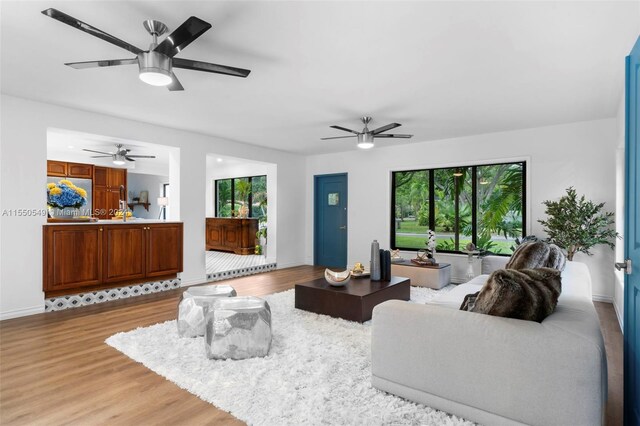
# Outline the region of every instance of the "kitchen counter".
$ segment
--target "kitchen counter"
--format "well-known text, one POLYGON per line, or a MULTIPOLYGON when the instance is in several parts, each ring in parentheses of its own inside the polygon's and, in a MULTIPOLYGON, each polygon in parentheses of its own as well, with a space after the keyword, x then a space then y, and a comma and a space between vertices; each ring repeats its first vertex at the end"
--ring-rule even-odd
POLYGON ((81 222, 53 222, 44 224, 47 226, 54 226, 77 225, 120 225, 151 224, 171 224, 184 223, 181 221, 159 220, 155 219, 145 219, 137 218, 132 220, 128 219, 126 223, 121 220, 104 220, 81 222))

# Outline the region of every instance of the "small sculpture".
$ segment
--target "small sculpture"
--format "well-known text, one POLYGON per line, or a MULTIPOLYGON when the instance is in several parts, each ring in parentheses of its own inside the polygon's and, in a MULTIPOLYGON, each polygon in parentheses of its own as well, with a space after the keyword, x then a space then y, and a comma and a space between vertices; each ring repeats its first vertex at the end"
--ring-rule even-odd
POLYGON ((428 238, 426 242, 428 253, 428 258, 433 260, 435 262, 436 245, 437 245, 435 232, 433 230, 429 230, 428 233, 428 238))

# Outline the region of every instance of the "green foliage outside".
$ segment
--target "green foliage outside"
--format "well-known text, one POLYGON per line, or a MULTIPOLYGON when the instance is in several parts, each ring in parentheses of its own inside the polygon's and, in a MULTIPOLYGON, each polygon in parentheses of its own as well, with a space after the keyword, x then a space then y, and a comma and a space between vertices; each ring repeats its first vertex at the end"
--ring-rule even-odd
MULTIPOLYGON (((523 167, 521 163, 481 166, 477 166, 477 212, 478 216, 477 231, 477 244, 478 248, 496 253, 510 254, 514 239, 523 235, 522 227, 523 187, 523 167)), ((437 250, 462 250, 470 240, 468 236, 472 234, 472 167, 463 168, 434 169, 435 234, 453 234, 454 237, 438 238, 437 250)), ((424 248, 425 237, 404 235, 412 233, 426 234, 430 220, 429 215, 429 173, 425 170, 419 171, 395 172, 396 221, 400 221, 396 234, 396 246, 410 248, 424 248)))
POLYGON ((612 228, 614 213, 602 210, 605 203, 596 204, 586 199, 584 195, 578 197, 575 188, 571 187, 566 190, 568 194, 555 201, 544 201, 543 203, 546 207, 545 213, 549 216, 547 220, 539 220, 548 236, 550 241, 566 250, 568 260, 573 260, 575 253, 581 252, 591 256, 590 248, 596 245, 603 244, 608 245, 611 249, 615 248, 614 239, 619 237, 618 233, 612 228))

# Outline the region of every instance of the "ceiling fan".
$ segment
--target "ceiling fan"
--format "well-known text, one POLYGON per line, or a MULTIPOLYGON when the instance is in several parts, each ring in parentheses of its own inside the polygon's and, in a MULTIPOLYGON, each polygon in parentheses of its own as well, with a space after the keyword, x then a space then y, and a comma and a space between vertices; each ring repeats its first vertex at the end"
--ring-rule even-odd
POLYGON ((122 144, 116 144, 116 148, 117 148, 115 153, 99 151, 88 149, 82 149, 84 151, 102 154, 103 155, 91 156, 91 158, 100 158, 113 157, 113 163, 117 165, 122 165, 126 164, 125 160, 127 161, 134 162, 136 158, 156 158, 155 156, 143 155, 129 155, 130 149, 124 148, 122 144))
POLYGON ((251 71, 244 69, 187 59, 174 57, 210 28, 211 24, 193 16, 189 18, 174 31, 158 44, 158 38, 167 32, 168 28, 164 23, 154 20, 147 20, 142 23, 153 39, 147 51, 143 50, 73 17, 53 8, 41 11, 45 15, 124 49, 136 55, 136 58, 115 59, 66 63, 64 64, 77 69, 139 64, 139 78, 146 83, 155 86, 167 86, 170 91, 180 91, 184 89, 174 73, 172 68, 178 68, 222 74, 246 78, 251 71))
POLYGON ((361 120, 364 124, 364 129, 360 132, 336 125, 331 126, 329 127, 355 134, 351 136, 342 136, 321 138, 321 140, 325 140, 357 137, 357 146, 362 149, 369 149, 374 147, 374 138, 410 138, 414 135, 402 134, 390 134, 382 133, 400 126, 402 125, 398 123, 391 123, 373 130, 368 130, 368 125, 372 118, 364 115, 361 120))

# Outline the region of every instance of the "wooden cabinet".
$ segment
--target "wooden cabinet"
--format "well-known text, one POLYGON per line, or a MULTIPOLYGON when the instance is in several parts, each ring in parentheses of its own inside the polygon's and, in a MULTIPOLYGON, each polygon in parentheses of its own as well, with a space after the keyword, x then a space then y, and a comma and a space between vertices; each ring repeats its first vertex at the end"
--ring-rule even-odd
POLYGON ((67 177, 75 178, 79 178, 92 179, 93 177, 93 165, 89 164, 75 163, 67 163, 67 177))
POLYGON ((52 291, 100 285, 102 278, 102 233, 99 226, 72 225, 58 226, 45 226, 44 233, 44 256, 43 275, 45 283, 44 291, 52 291))
POLYGON ((64 294, 72 294, 91 290, 128 285, 135 283, 174 278, 183 268, 183 223, 157 223, 151 224, 133 223, 108 225, 98 224, 68 225, 45 225, 43 235, 43 262, 44 266, 43 281, 43 289, 47 297, 64 294))
POLYGON ((104 282, 118 282, 126 279, 133 280, 145 277, 145 265, 146 239, 147 227, 136 225, 114 225, 112 226, 104 226, 103 239, 103 245, 104 251, 103 260, 104 282))
POLYGON ((120 169, 95 166, 94 169, 93 190, 94 198, 93 205, 94 217, 101 219, 111 219, 119 209, 120 191, 120 186, 125 185, 125 201, 127 197, 127 169, 120 169))
POLYGON ((245 255, 254 253, 256 242, 256 234, 258 230, 258 219, 220 218, 206 218, 206 250, 216 250, 231 251, 237 254, 245 255))
POLYGON ((47 176, 67 177, 67 163, 65 162, 47 160, 47 176))
POLYGON ((123 185, 126 187, 127 170, 125 169, 107 168, 107 187, 114 189, 119 189, 120 186, 123 185))
POLYGON ((94 170, 93 185, 99 187, 107 187, 107 172, 108 168, 104 167, 96 166, 95 165, 94 170))
POLYGON ((47 175, 50 176, 74 178, 78 178, 93 179, 93 165, 80 163, 71 163, 59 161, 47 160, 47 175))
POLYGON ((182 224, 155 224, 147 227, 146 264, 146 275, 149 277, 162 276, 179 272, 183 270, 183 256, 182 252, 183 248, 183 229, 182 224))

